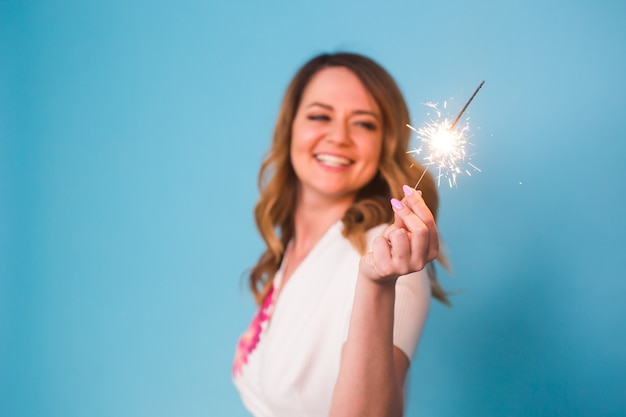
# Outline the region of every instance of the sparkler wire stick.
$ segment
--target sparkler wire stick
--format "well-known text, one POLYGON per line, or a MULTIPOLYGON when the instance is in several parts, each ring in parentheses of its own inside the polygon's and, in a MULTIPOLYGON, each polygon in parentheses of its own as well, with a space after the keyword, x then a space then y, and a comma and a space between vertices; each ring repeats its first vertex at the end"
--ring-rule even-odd
POLYGON ((457 117, 451 125, 449 129, 450 130, 454 129, 459 120, 465 111, 483 85, 484 85, 485 81, 483 80, 474 92, 461 111, 457 117))
MULTIPOLYGON (((425 175, 427 171, 427 167, 425 165, 422 173, 414 187, 414 189, 417 189, 417 187, 425 175)), ((420 133, 414 127, 409 124, 406 124, 406 126, 417 133, 420 133)))
POLYGON ((423 172, 417 182, 415 186, 414 185, 414 189, 417 189, 417 187, 425 175, 427 171, 427 169, 426 167, 422 167, 424 168, 423 172))
MULTIPOLYGON (((459 132, 453 132, 457 124, 468 107, 486 81, 482 81, 460 112, 452 124, 448 125, 449 121, 445 120, 441 123, 429 123, 424 127, 417 129, 408 124, 406 126, 416 132, 423 143, 426 143, 432 154, 427 157, 431 163, 424 165, 424 170, 414 187, 415 190, 428 170, 428 165, 436 161, 439 166, 440 174, 442 169, 446 169, 452 171, 451 187, 456 181, 456 173, 460 172, 458 164, 459 159, 465 159, 465 151, 464 147, 467 142, 465 136, 466 127, 459 132)), ((407 153, 419 153, 422 148, 419 148, 407 153)), ((474 165, 467 163, 471 166, 477 169, 474 165)))

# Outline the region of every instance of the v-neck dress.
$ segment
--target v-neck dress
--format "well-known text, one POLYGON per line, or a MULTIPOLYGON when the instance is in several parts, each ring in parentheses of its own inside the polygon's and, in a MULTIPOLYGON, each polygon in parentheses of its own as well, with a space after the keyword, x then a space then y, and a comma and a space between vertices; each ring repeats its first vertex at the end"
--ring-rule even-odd
MULTIPOLYGON (((341 221, 331 226, 293 273, 282 289, 282 267, 277 273, 271 293, 238 343, 233 370, 233 380, 247 409, 256 417, 290 417, 327 416, 330 408, 333 390, 339 371, 342 347, 347 337, 357 278, 360 255, 342 234, 343 225, 341 221), (280 287, 280 296, 276 301, 273 297, 280 287)), ((430 288, 427 272, 423 271, 399 277, 396 286, 393 343, 411 359, 415 353, 418 340, 423 329, 430 303, 430 288)), ((380 225, 367 232, 368 244, 385 229, 386 225, 380 225)))

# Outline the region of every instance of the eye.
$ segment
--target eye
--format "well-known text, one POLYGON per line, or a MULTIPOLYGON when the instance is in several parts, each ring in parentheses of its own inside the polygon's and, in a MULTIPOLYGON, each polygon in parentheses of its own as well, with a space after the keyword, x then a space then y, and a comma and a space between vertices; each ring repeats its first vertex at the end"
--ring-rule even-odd
POLYGON ((323 114, 311 114, 307 116, 308 120, 317 121, 329 121, 330 119, 331 118, 327 115, 323 114))
POLYGON ((376 131, 378 127, 376 123, 367 121, 360 121, 356 123, 357 125, 362 127, 369 131, 376 131))

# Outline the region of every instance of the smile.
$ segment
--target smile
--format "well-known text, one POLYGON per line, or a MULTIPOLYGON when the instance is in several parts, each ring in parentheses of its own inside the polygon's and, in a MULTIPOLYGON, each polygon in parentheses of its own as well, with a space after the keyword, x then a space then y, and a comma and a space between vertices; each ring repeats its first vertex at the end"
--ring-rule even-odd
POLYGON ((351 165, 354 161, 344 157, 334 155, 326 154, 315 154, 314 156, 316 160, 324 164, 329 166, 344 167, 351 165))

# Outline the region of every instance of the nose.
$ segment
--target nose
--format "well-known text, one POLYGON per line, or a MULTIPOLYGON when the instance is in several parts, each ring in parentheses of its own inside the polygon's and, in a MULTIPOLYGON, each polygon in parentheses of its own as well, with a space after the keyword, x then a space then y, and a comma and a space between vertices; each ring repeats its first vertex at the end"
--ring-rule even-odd
POLYGON ((348 123, 340 120, 336 120, 332 125, 330 130, 327 136, 327 140, 338 145, 344 146, 350 144, 351 140, 350 131, 348 123))

